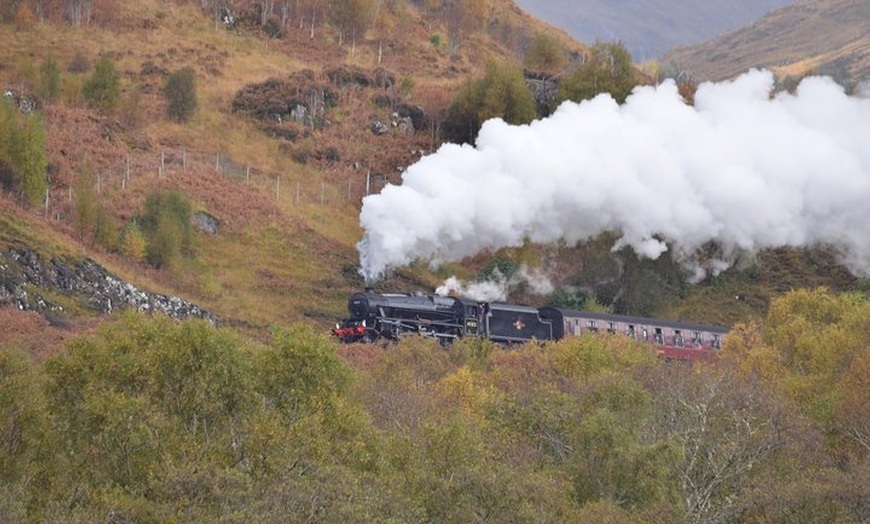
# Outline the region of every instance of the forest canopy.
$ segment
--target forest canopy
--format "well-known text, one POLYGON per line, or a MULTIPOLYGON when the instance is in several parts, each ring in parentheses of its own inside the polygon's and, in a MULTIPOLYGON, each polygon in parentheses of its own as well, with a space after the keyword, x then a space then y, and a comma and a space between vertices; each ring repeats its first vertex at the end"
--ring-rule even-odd
POLYGON ((382 348, 367 348, 376 358, 363 365, 352 356, 364 348, 342 347, 305 325, 273 329, 271 341, 257 342, 202 321, 177 321, 128 313, 95 334, 73 339, 66 352, 40 363, 11 346, 0 350, 0 429, 6 439, 0 459, 0 512, 13 520, 99 520, 109 513, 125 520, 275 520, 306 514, 319 521, 432 521, 561 522, 605 519, 614 522, 783 522, 827 516, 838 522, 865 522, 868 517, 868 399, 870 332, 860 323, 870 315, 870 302, 864 296, 818 290, 793 292, 774 302, 764 322, 735 326, 718 360, 693 366, 656 359, 649 347, 622 336, 586 336, 508 349, 481 340, 464 339, 446 349, 432 340, 413 338, 382 348))

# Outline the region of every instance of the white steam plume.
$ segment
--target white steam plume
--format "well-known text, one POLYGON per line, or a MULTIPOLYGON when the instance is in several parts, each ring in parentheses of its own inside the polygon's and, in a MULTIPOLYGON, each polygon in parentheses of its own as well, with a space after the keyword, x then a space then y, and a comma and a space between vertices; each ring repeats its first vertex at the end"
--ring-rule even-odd
POLYGON ((785 92, 771 98, 773 75, 765 71, 751 71, 734 81, 698 86, 694 107, 684 104, 674 83, 637 88, 622 107, 605 94, 580 104, 564 103, 551 117, 522 126, 511 126, 497 119, 484 123, 475 146, 449 144, 405 170, 402 186, 391 185, 364 200, 360 219, 366 235, 358 245, 362 274, 368 281, 380 278, 385 271, 422 259, 436 265, 488 250, 521 245, 525 238, 543 245, 562 239, 572 244, 610 230, 622 234, 614 249, 629 245, 641 256, 656 258, 671 248, 673 258, 701 272, 720 270, 735 254, 771 247, 825 244, 837 247, 849 268, 858 275, 870 273, 870 98, 849 97, 831 79, 818 77, 804 79, 793 96, 785 92), (693 255, 708 241, 718 242, 726 258, 700 269, 693 255))
POLYGON ((507 300, 510 291, 521 284, 526 284, 533 293, 544 295, 554 292, 554 288, 551 282, 540 268, 533 268, 523 265, 509 277, 505 276, 497 268, 491 278, 482 281, 464 282, 453 275, 436 289, 435 293, 439 295, 447 295, 455 293, 461 296, 481 301, 502 301, 507 300))

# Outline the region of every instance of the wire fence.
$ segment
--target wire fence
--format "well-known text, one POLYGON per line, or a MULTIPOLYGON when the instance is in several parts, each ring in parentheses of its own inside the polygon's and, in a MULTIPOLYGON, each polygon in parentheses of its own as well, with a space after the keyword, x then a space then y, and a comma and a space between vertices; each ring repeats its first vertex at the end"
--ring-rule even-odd
MULTIPOLYGON (((300 179, 292 175, 270 172, 248 164, 240 164, 226 154, 193 152, 183 148, 167 148, 147 157, 129 155, 95 174, 95 190, 98 195, 127 190, 133 180, 150 179, 156 187, 163 180, 194 169, 212 169, 226 176, 263 191, 282 204, 327 206, 352 205, 359 207, 364 196, 378 192, 390 182, 387 176, 366 171, 357 166, 333 170, 319 182, 300 179)), ((71 186, 66 188, 49 188, 44 199, 44 214, 57 220, 69 219, 72 215, 75 199, 75 188, 71 186)))

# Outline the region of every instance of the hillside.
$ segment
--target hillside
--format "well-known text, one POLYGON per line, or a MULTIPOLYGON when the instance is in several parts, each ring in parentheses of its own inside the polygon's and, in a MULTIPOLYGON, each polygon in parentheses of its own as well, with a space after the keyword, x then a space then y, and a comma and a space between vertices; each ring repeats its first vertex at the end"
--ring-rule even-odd
POLYGON ((772 12, 750 26, 728 33, 698 45, 683 47, 669 51, 662 62, 674 62, 682 69, 692 72, 697 81, 728 79, 754 67, 765 67, 773 69, 781 79, 787 77, 799 78, 808 74, 821 74, 834 77, 846 85, 854 85, 870 77, 870 3, 862 0, 804 0, 772 12))
MULTIPOLYGON (((197 2, 115 2, 116 11, 97 12, 88 28, 72 29, 60 13, 42 22, 25 16, 3 25, 0 38, 3 89, 16 99, 35 101, 45 121, 51 187, 46 205, 35 210, 19 206, 8 192, 0 193, 1 212, 19 225, 1 235, 0 249, 25 246, 48 261, 54 256, 89 258, 142 289, 179 296, 214 312, 227 323, 254 329, 306 320, 324 329, 345 314, 346 297, 364 285, 356 271, 360 198, 397 179, 401 169, 438 145, 429 123, 443 117, 453 91, 492 59, 515 60, 537 32, 553 32, 506 1, 491 4, 486 31, 469 28, 460 43, 440 20, 404 3, 388 13, 382 35, 372 30, 357 42, 345 42, 333 25, 317 22, 313 27, 303 13, 289 20, 278 36, 264 32, 247 2, 238 2, 233 28, 219 22, 197 2), (189 197, 194 212, 217 220, 218 232, 197 232, 193 255, 169 270, 156 270, 97 245, 92 235, 76 228, 77 185, 85 172, 93 176, 98 205, 109 212, 118 230, 142 212, 147 196, 176 188, 189 197), (112 59, 121 77, 120 107, 108 113, 87 108, 80 91, 102 55, 112 59), (167 118, 163 87, 169 73, 191 66, 196 78, 198 109, 190 121, 182 125, 167 118), (61 69, 61 90, 56 102, 47 101, 38 94, 40 66, 52 58, 61 69), (298 93, 320 93, 308 116, 297 122, 286 118, 298 93)), ((399 272, 387 286, 399 289, 434 288, 436 281, 425 268, 399 272)), ((584 47, 556 31, 568 51, 579 54, 584 47)), ((84 326, 95 313, 84 308, 66 309, 66 315, 82 315, 84 326)), ((41 291, 50 311, 59 311, 51 291, 41 291)))
POLYGON ((736 0, 724 2, 712 2, 700 0, 657 0, 641 2, 625 0, 614 1, 600 0, 517 0, 517 4, 533 15, 563 29, 580 41, 590 43, 596 40, 613 41, 618 40, 624 43, 636 61, 660 58, 670 49, 706 41, 722 33, 742 27, 753 22, 769 11, 793 3, 794 0, 736 0))
MULTIPOLYGON (((61 20, 19 19, 0 30, 0 61, 5 89, 36 103, 45 121, 50 181, 48 200, 39 208, 24 208, 6 191, 0 197, 0 253, 10 261, 29 251, 45 268, 78 267, 78 261, 94 261, 111 274, 151 294, 178 297, 218 317, 224 323, 260 337, 271 326, 306 322, 324 331, 346 314, 346 296, 366 285, 359 275, 360 208, 363 197, 399 180, 402 169, 440 146, 437 130, 459 86, 482 71, 491 58, 519 62, 536 33, 554 34, 571 56, 582 56, 586 47, 517 9, 513 2, 492 2, 486 25, 453 39, 443 21, 406 3, 389 14, 385 36, 372 29, 356 42, 349 42, 332 25, 291 18, 280 34, 268 35, 243 2, 230 29, 197 2, 164 3, 155 1, 117 3, 119 10, 85 28, 72 28, 61 20), (149 196, 177 189, 189 199, 197 223, 190 255, 160 270, 97 242, 95 231, 82 229, 76 203, 89 186, 113 233, 120 234, 131 221, 141 219, 149 196), (120 106, 110 113, 87 108, 81 90, 101 56, 111 57, 121 77, 120 106), (163 87, 171 73, 186 67, 193 69, 199 106, 190 122, 180 123, 167 118, 163 87), (51 58, 62 70, 60 95, 54 102, 39 97, 40 67, 51 58)), ((383 292, 431 291, 453 274, 465 279, 527 264, 546 265, 553 270, 552 283, 572 301, 594 298, 620 312, 727 324, 763 314, 771 298, 796 287, 826 285, 835 290, 854 289, 857 281, 824 250, 775 251, 744 262, 752 271, 733 270, 691 288, 681 267, 666 256, 656 260, 640 259, 627 248, 612 252, 613 239, 607 235, 580 246, 524 246, 483 253, 435 271, 422 263, 400 268, 375 285, 383 292)), ((4 322, 44 330, 56 349, 70 333, 91 329, 106 311, 44 285, 35 277, 15 288, 40 309, 45 323, 15 309, 20 302, 5 298, 4 322)), ((533 304, 547 299, 523 284, 512 289, 511 300, 533 304)), ((23 344, 42 355, 41 340, 25 330, 0 341, 23 344)))

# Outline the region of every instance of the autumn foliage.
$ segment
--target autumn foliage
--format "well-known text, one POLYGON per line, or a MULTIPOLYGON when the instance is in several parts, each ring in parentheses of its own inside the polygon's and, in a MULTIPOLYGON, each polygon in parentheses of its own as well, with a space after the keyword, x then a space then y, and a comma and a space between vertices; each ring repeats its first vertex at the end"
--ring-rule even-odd
POLYGON ((35 365, 13 348, 0 349, 0 430, 14 437, 0 455, 0 508, 15 520, 91 520, 110 513, 131 520, 217 519, 229 511, 240 520, 279 520, 290 512, 310 512, 317 521, 362 521, 375 514, 385 521, 454 522, 487 517, 498 522, 577 522, 589 519, 611 522, 785 522, 780 515, 826 515, 842 523, 866 521, 867 434, 868 348, 865 331, 854 331, 870 306, 866 299, 821 290, 795 292, 774 303, 764 325, 738 328, 719 360, 693 365, 660 361, 646 345, 619 335, 586 336, 543 345, 503 348, 481 339, 463 339, 447 349, 431 340, 411 338, 372 353, 378 357, 363 364, 359 350, 338 358, 335 343, 305 325, 273 330, 269 341, 256 342, 200 321, 180 322, 129 314, 97 333, 70 341, 67 353, 35 365), (45 487, 39 490, 24 489, 34 481, 45 487))

